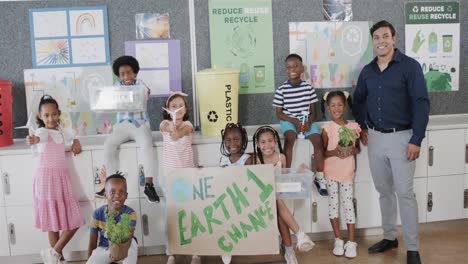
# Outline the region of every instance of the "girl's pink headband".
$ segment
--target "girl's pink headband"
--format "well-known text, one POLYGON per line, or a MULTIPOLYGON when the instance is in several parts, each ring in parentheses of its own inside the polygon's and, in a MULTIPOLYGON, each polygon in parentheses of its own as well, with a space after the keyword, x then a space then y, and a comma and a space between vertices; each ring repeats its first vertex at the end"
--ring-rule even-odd
POLYGON ((183 97, 187 97, 188 95, 188 94, 178 91, 171 91, 171 93, 167 99, 166 102, 166 107, 168 107, 169 102, 172 97, 176 95, 183 96, 183 97))

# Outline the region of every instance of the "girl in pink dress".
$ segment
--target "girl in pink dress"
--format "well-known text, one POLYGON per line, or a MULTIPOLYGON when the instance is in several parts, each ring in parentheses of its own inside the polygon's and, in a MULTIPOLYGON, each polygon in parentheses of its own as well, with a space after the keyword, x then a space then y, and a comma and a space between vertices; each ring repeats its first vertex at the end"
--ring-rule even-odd
POLYGON ((39 105, 39 113, 37 117, 37 122, 39 127, 33 135, 25 137, 28 145, 38 144, 39 153, 39 165, 33 180, 33 191, 35 214, 35 226, 43 231, 48 233, 49 240, 51 247, 40 252, 44 263, 60 263, 63 249, 73 236, 80 226, 84 225, 84 221, 81 215, 79 204, 73 193, 70 181, 68 166, 65 157, 66 148, 69 149, 76 155, 81 152, 81 146, 79 141, 60 129, 59 125, 60 113, 59 106, 55 99, 48 95, 44 95, 41 99, 39 105))
POLYGON ((327 186, 329 197, 329 217, 334 232, 335 238, 333 254, 337 256, 344 255, 349 258, 354 258, 357 254, 357 244, 354 237, 355 225, 355 215, 353 201, 353 180, 355 172, 355 156, 359 151, 359 143, 357 139, 351 153, 344 153, 337 148, 339 140, 339 130, 341 126, 345 126, 355 132, 358 137, 361 130, 358 124, 344 119, 344 115, 346 108, 346 102, 352 103, 348 94, 341 91, 334 91, 325 94, 324 98, 332 120, 322 126, 322 136, 325 156, 324 167, 324 174, 327 181, 327 186), (344 207, 344 215, 348 230, 348 241, 345 245, 341 238, 339 218, 340 204, 344 207))

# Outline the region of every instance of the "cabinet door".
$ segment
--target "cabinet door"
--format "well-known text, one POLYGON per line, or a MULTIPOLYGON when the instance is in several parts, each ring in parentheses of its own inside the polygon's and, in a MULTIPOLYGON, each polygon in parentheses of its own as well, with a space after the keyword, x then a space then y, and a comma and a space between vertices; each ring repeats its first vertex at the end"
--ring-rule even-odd
POLYGON ((11 206, 6 208, 7 223, 9 228, 10 238, 10 248, 12 256, 34 254, 38 254, 41 250, 49 247, 48 233, 35 228, 34 219, 34 208, 31 206, 11 206))
MULTIPOLYGON (((119 152, 118 157, 120 162, 118 162, 119 166, 119 171, 123 172, 126 176, 127 180, 127 186, 128 198, 139 198, 139 184, 137 158, 136 148, 122 148, 117 151, 119 152)), ((103 150, 93 150, 92 153, 93 174, 95 187, 94 190, 96 192, 100 191, 104 186, 105 178, 100 178, 100 171, 104 164, 104 159, 103 150)))
POLYGON ((312 215, 312 232, 316 233, 317 232, 323 232, 332 231, 332 229, 329 218, 328 207, 328 196, 326 197, 321 196, 317 193, 314 187, 312 194, 311 217, 312 215))
POLYGON ((311 199, 300 199, 296 200, 293 200, 294 210, 294 217, 302 230, 306 233, 308 233, 312 232, 312 204, 311 199))
POLYGON ((143 235, 143 239, 142 244, 144 247, 161 246, 165 246, 166 239, 167 235, 166 230, 166 220, 165 199, 162 199, 160 203, 150 203, 145 199, 140 199, 141 207, 142 231, 143 235))
POLYGON ((4 183, 8 182, 9 193, 5 193, 5 205, 10 206, 27 205, 32 206, 33 202, 33 196, 32 192, 33 188, 33 179, 37 166, 37 158, 33 158, 32 154, 27 154, 23 155, 18 155, 2 156, 2 167, 4 183))
POLYGON ((70 174, 70 178, 75 196, 81 202, 91 201, 94 200, 93 176, 92 163, 91 151, 84 151, 75 157, 70 151, 66 154, 69 167, 70 174))
POLYGON ((313 146, 308 139, 297 139, 294 146, 293 151, 293 157, 292 161, 291 168, 298 168, 299 166, 304 165, 308 167, 309 168, 311 168, 311 156, 313 152, 313 146))
POLYGON ((463 174, 465 169, 465 129, 453 129, 451 130, 445 130, 429 131, 428 146, 429 161, 428 162, 428 176, 435 176, 450 175, 463 174), (431 154, 433 157, 433 164, 430 160, 431 154))
POLYGON ((427 222, 458 219, 462 218, 463 210, 463 175, 451 175, 449 176, 432 177, 428 178, 427 190, 428 194, 427 217, 427 222), (432 200, 432 209, 428 208, 432 200))
POLYGON ((9 239, 8 226, 6 220, 5 209, 4 207, 0 207, 0 253, 0 257, 3 256, 10 256, 9 239))
POLYGON ((356 222, 356 228, 365 228, 376 227, 381 226, 381 215, 379 199, 379 195, 374 186, 372 182, 356 182, 354 191, 355 201, 356 215, 357 213, 356 222))
POLYGON ((73 237, 67 245, 64 250, 65 256, 68 252, 77 251, 87 251, 88 247, 89 239, 89 228, 92 217, 95 207, 95 203, 92 201, 85 202, 80 202, 80 208, 83 219, 84 217, 85 225, 80 227, 73 237))
POLYGON ((467 218, 468 218, 468 174, 465 174, 464 177, 464 193, 463 191, 464 199, 464 217, 467 218))
MULTIPOLYGON (((125 201, 125 205, 129 206, 131 208, 136 212, 137 216, 137 224, 135 230, 134 235, 137 239, 139 247, 143 247, 142 238, 142 234, 141 225, 142 227, 141 220, 141 216, 140 203, 139 199, 130 198, 125 201)), ((107 201, 103 199, 100 199, 96 200, 96 208, 98 208, 103 205, 108 203, 107 202, 107 201)))
POLYGON ((9 175, 3 170, 2 161, 2 156, 0 156, 0 207, 1 207, 5 206, 5 202, 4 197, 5 193, 9 192, 9 175))

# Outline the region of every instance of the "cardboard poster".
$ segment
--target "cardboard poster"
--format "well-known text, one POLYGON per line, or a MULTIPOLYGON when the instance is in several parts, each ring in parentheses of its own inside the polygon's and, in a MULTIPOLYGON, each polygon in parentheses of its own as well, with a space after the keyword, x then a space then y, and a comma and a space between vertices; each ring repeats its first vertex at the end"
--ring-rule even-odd
POLYGON ((245 0, 228 1, 222 0, 209 0, 209 7, 210 41, 212 67, 231 68, 240 70, 239 83, 240 85, 239 94, 270 93, 274 91, 274 76, 272 18, 272 7, 271 0, 259 0, 255 1, 245 0))
POLYGON ((416 59, 421 65, 429 92, 438 91, 459 91, 460 57, 460 33, 459 2, 407 2, 405 5, 405 16, 406 20, 405 31, 405 39, 406 55, 416 59))
POLYGON ((167 218, 169 249, 169 254, 226 255, 224 254, 244 255, 279 254, 279 234, 277 225, 274 169, 271 165, 244 166, 240 167, 179 169, 172 171, 166 178, 167 218))
POLYGON ((289 22, 289 29, 290 52, 298 54, 302 57, 305 70, 303 79, 310 83, 314 88, 343 88, 352 87, 353 81, 357 81, 359 74, 364 66, 370 62, 373 58, 372 41, 369 32, 371 22, 363 21, 365 22, 289 22))

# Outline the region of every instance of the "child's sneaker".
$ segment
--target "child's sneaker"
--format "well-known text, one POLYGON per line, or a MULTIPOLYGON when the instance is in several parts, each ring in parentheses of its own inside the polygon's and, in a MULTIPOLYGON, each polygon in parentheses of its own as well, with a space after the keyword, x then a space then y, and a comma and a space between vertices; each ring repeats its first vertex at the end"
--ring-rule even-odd
POLYGON ((336 256, 342 256, 344 253, 344 246, 343 248, 344 241, 338 238, 335 238, 333 253, 336 256))
POLYGON ((151 183, 146 183, 145 185, 144 194, 145 194, 148 201, 152 203, 159 203, 160 201, 160 199, 156 192, 156 191, 153 184, 151 183))
POLYGON ((192 256, 191 264, 201 264, 201 260, 199 256, 195 255, 192 256))
POLYGON ((175 264, 175 257, 171 255, 168 257, 167 263, 165 264, 175 264))
POLYGON ((105 188, 104 188, 98 192, 95 193, 95 196, 99 198, 105 198, 105 188))
POLYGON ((315 245, 315 243, 311 240, 309 236, 302 232, 298 235, 297 240, 297 247, 300 252, 306 252, 311 250, 315 245))
POLYGON ((61 262, 60 260, 62 256, 58 253, 52 248, 47 249, 41 250, 40 254, 44 264, 60 264, 61 262))
POLYGON ((231 255, 222 255, 222 258, 223 264, 230 264, 232 257, 231 255))
POLYGON ((324 177, 323 172, 316 172, 316 175, 314 179, 314 184, 316 185, 318 193, 322 196, 328 196, 327 186, 326 188, 327 183, 326 179, 324 177))
POLYGON ((294 251, 293 250, 289 252, 286 252, 284 256, 287 264, 298 264, 298 262, 294 251))
POLYGON ((357 256, 357 243, 352 241, 348 241, 344 246, 345 253, 345 257, 349 258, 353 258, 357 256))

